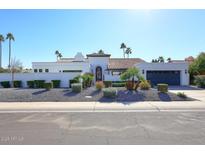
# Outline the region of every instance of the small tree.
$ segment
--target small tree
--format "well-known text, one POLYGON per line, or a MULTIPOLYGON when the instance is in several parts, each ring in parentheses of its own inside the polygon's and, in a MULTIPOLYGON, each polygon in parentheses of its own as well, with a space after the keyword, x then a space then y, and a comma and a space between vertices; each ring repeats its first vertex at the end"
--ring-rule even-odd
POLYGON ((138 81, 144 80, 143 76, 141 75, 139 69, 135 67, 131 67, 133 68, 130 68, 123 73, 121 74, 120 79, 123 80, 130 81, 131 79, 132 83, 133 88, 134 87, 135 79, 136 77, 138 81))
POLYGON ((16 60, 15 58, 11 60, 11 66, 10 71, 11 69, 12 82, 11 87, 14 87, 14 74, 18 72, 21 72, 23 67, 22 66, 22 62, 21 64, 20 60, 16 60))

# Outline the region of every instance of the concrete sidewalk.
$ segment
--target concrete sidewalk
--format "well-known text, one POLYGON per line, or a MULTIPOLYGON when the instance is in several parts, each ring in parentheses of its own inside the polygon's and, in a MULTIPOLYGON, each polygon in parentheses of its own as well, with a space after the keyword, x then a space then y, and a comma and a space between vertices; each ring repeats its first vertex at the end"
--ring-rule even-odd
POLYGON ((106 103, 98 102, 25 102, 10 102, 0 103, 0 112, 47 112, 51 111, 56 112, 88 112, 109 111, 125 111, 123 112, 130 111, 154 111, 175 110, 205 110, 205 102, 203 101, 178 101, 166 102, 149 101, 145 102, 139 102, 127 104, 126 105, 119 102, 106 103))

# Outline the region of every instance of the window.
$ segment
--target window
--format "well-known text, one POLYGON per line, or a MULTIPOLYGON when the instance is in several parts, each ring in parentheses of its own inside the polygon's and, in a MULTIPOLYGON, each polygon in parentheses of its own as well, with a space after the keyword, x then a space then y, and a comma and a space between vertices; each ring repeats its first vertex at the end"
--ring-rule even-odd
POLYGON ((113 75, 121 75, 121 72, 117 71, 113 71, 112 74, 113 75))
POLYGON ((49 72, 49 69, 45 69, 45 72, 49 72))
POLYGON ((41 69, 39 69, 40 74, 42 72, 44 71, 41 69))
POLYGON ((34 73, 37 73, 39 71, 36 69, 34 69, 34 73))

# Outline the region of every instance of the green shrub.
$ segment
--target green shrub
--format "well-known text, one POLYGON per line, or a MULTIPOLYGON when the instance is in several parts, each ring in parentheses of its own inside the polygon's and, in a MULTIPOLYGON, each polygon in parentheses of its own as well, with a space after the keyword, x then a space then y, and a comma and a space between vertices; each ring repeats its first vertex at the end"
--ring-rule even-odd
POLYGON ((164 93, 168 92, 168 84, 157 84, 157 88, 159 92, 163 92, 164 93))
POLYGON ((35 84, 33 80, 29 81, 27 81, 27 86, 30 88, 34 88, 35 86, 35 84))
POLYGON ((79 93, 82 91, 82 84, 80 83, 74 83, 70 86, 72 87, 72 92, 79 93))
POLYGON ((194 81, 197 86, 201 88, 205 88, 205 75, 197 75, 199 76, 195 76, 195 80, 194 81))
POLYGON ((51 82, 46 82, 48 83, 44 83, 44 88, 47 90, 51 90, 49 89, 53 88, 53 83, 51 82))
POLYGON ((151 87, 150 83, 146 80, 142 81, 139 83, 139 85, 140 89, 143 90, 149 90, 151 87))
POLYGON ((112 87, 112 81, 103 81, 105 88, 112 87))
POLYGON ((125 82, 120 82, 122 83, 112 83, 112 87, 125 87, 125 82))
POLYGON ((35 88, 44 88, 44 86, 45 80, 34 80, 35 88))
POLYGON ((69 80, 69 86, 71 89, 71 85, 75 83, 79 83, 80 81, 76 79, 71 79, 73 80, 69 80))
POLYGON ((187 95, 183 92, 178 92, 177 95, 178 96, 182 98, 187 98, 187 95))
POLYGON ((89 73, 84 73, 86 74, 81 75, 81 77, 83 80, 83 88, 91 87, 92 82, 94 77, 93 74, 89 73))
POLYGON ((117 95, 117 89, 115 88, 103 88, 103 96, 107 98, 115 98, 117 95))
POLYGON ((59 88, 60 86, 60 82, 62 81, 58 80, 51 80, 53 84, 53 88, 59 88))
POLYGON ((22 81, 16 80, 12 83, 14 84, 14 88, 20 88, 22 85, 22 81))
POLYGON ((97 83, 96 81, 96 89, 98 90, 102 90, 103 87, 104 89, 104 85, 102 81, 98 81, 97 83))
POLYGON ((8 81, 3 81, 1 82, 0 82, 2 87, 5 88, 10 88, 10 82, 8 81))

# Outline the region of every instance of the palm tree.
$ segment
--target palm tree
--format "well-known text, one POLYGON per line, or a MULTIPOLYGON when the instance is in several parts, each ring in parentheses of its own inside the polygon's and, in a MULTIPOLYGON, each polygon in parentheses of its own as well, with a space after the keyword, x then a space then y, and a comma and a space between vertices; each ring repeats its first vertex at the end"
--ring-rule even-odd
POLYGON ((101 48, 98 52, 98 54, 104 54, 104 52, 101 48))
POLYGON ((164 57, 160 56, 158 59, 159 62, 164 63, 165 59, 164 61, 164 57))
POLYGON ((60 53, 57 49, 55 52, 55 54, 58 62, 58 58, 60 53))
POLYGON ((22 72, 23 67, 22 66, 22 62, 21 64, 20 60, 16 60, 15 58, 11 60, 11 65, 10 66, 12 67, 10 67, 12 78, 12 82, 11 87, 14 87, 14 74, 18 72, 22 72))
POLYGON ((8 67, 10 70, 11 66, 11 41, 15 41, 15 39, 12 33, 8 33, 6 39, 10 40, 9 41, 9 63, 8 67))
POLYGON ((0 68, 2 68, 2 42, 4 42, 5 41, 4 36, 0 34, 0 68))
POLYGON ((127 54, 127 58, 129 58, 129 54, 132 54, 132 49, 128 47, 129 48, 126 48, 125 54, 127 54))
POLYGON ((120 49, 123 49, 123 56, 125 59, 125 51, 126 47, 125 43, 121 43, 121 45, 120 49))
POLYGON ((59 53, 58 57, 61 59, 63 57, 61 53, 59 53))
POLYGON ((169 58, 171 57, 167 58, 167 62, 171 63, 169 62, 171 62, 171 58, 169 58))

